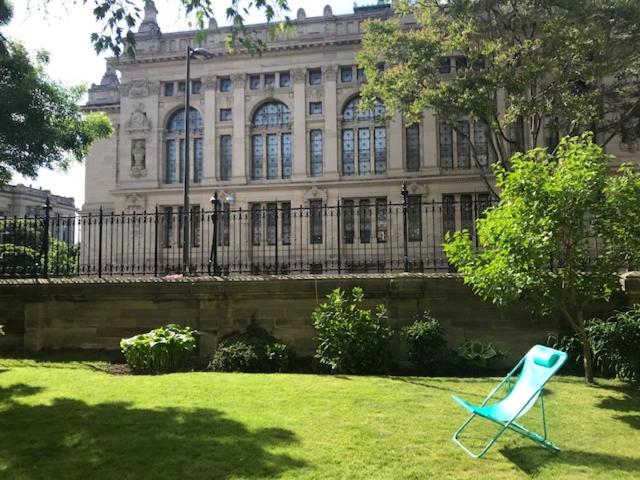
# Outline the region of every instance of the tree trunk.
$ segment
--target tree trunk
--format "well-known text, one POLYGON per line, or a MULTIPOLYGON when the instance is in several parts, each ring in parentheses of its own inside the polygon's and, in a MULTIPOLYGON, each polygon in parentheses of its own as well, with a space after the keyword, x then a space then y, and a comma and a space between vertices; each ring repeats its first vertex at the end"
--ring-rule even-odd
POLYGON ((588 337, 583 324, 579 333, 579 335, 583 349, 583 362, 585 379, 586 383, 590 384, 594 384, 593 359, 588 337))

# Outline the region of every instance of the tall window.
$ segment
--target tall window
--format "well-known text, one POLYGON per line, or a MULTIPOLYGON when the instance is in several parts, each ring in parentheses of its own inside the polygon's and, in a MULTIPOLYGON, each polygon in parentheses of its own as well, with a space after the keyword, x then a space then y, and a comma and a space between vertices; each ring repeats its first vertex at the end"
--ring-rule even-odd
POLYGON ((164 248, 171 248, 173 239, 173 232, 174 222, 173 207, 167 206, 162 208, 162 215, 160 219, 162 235, 162 244, 164 248))
POLYGON ((359 228, 360 242, 363 243, 370 243, 371 239, 371 208, 369 199, 361 199, 359 202, 359 218, 360 230, 359 228))
POLYGON ((421 195, 408 195, 407 215, 408 241, 422 241, 422 210, 421 212, 422 199, 421 195))
POLYGON ((405 128, 405 137, 406 167, 407 171, 420 171, 420 148, 419 127, 418 123, 405 128))
POLYGON ((509 144, 510 153, 512 155, 518 152, 524 152, 524 124, 523 117, 519 116, 509 127, 509 136, 512 143, 509 144))
POLYGON ((354 229, 354 201, 349 199, 350 200, 343 200, 341 213, 342 215, 343 240, 345 244, 353 244, 355 236, 354 229))
MULTIPOLYGON (((185 111, 182 109, 173 113, 167 122, 167 126, 165 132, 165 183, 169 184, 178 183, 182 183, 184 179, 184 154, 185 150, 184 143, 185 111)), ((192 167, 193 182, 197 183, 201 182, 202 178, 203 151, 202 134, 203 125, 201 115, 193 106, 190 110, 190 160, 192 167)))
POLYGON ((310 172, 312 177, 319 177, 323 175, 323 145, 322 130, 310 130, 310 172))
POLYGON ((384 111, 384 105, 376 100, 373 110, 358 111, 359 96, 346 103, 342 113, 342 174, 346 176, 357 174, 369 174, 373 172, 377 174, 382 174, 386 172, 387 162, 387 131, 385 126, 381 124, 384 111))
POLYGON ((230 180, 232 173, 232 139, 231 135, 222 135, 220 138, 220 181, 226 181, 230 180))
POLYGON ((271 180, 281 178, 285 179, 290 178, 292 167, 292 145, 290 129, 291 123, 291 113, 288 107, 280 102, 274 101, 263 104, 254 114, 251 129, 251 179, 256 180, 262 180, 266 171, 266 179, 271 180))
POLYGON ((276 245, 279 232, 282 245, 290 245, 291 241, 291 202, 270 202, 268 203, 254 203, 250 205, 251 217, 251 231, 252 245, 259 246, 264 242, 268 246, 276 245))
POLYGON ((474 140, 478 163, 482 166, 487 166, 489 163, 489 139, 490 133, 489 126, 485 122, 479 121, 474 124, 474 140))
POLYGON ((221 202, 219 210, 217 220, 218 227, 217 230, 217 238, 218 246, 230 246, 230 228, 231 212, 230 203, 226 202, 221 202))
POLYGON ((449 169, 453 168, 453 138, 451 125, 446 123, 440 122, 439 125, 439 147, 440 167, 444 169, 449 169))
POLYGON ((470 127, 468 121, 459 121, 457 124, 456 139, 457 147, 458 167, 462 169, 466 169, 470 168, 470 155, 471 151, 470 146, 470 127))
POLYGON ((454 195, 448 195, 443 195, 442 200, 442 208, 443 230, 444 234, 456 231, 455 206, 455 199, 454 195))
POLYGON ((323 240, 323 222, 322 213, 323 215, 322 200, 310 200, 309 204, 310 208, 309 218, 310 234, 310 244, 321 244, 323 240))
POLYGON ((342 201, 342 205, 340 213, 342 220, 342 239, 345 244, 353 244, 356 238, 356 215, 358 228, 357 228, 359 243, 364 244, 371 243, 374 225, 373 222, 373 215, 375 211, 375 234, 377 243, 385 243, 387 240, 388 220, 387 201, 385 197, 372 199, 367 198, 355 199, 346 199, 342 201), (373 206, 375 203, 375 210, 373 206))

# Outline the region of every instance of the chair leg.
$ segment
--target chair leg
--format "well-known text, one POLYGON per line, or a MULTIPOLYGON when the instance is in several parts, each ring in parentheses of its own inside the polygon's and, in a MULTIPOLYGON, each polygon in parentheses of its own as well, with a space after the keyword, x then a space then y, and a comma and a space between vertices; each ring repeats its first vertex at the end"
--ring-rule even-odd
POLYGON ((454 434, 452 438, 454 442, 458 444, 464 451, 472 457, 476 459, 482 458, 498 439, 506 429, 508 425, 503 425, 496 435, 477 453, 473 452, 465 446, 459 438, 460 435, 466 428, 470 423, 476 416, 474 412, 454 434))

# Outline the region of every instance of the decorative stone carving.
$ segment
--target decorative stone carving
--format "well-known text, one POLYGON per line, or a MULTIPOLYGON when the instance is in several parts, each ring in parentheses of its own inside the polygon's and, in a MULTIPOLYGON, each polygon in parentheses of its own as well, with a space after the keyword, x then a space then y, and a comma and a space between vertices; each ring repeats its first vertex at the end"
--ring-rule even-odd
POLYGON ((215 76, 209 76, 204 78, 204 89, 207 90, 214 90, 216 89, 217 79, 215 76))
POLYGON ((232 78, 234 88, 244 88, 245 86, 245 75, 243 74, 234 74, 232 78))
POLYGON ((160 30, 159 26, 157 22, 157 16, 158 12, 153 1, 154 0, 145 0, 144 16, 143 20, 140 26, 138 32, 142 34, 152 35, 156 35, 160 34, 160 30))
POLYGON ((421 184, 419 184, 416 182, 412 182, 408 184, 407 189, 410 195, 424 195, 427 193, 427 189, 425 185, 421 184))
POLYGON ((327 81, 335 81, 337 77, 338 66, 332 65, 324 68, 323 71, 324 80, 327 81))
POLYGON ((147 201, 146 197, 138 194, 130 194, 125 197, 125 209, 129 212, 142 212, 146 210, 147 201))
POLYGON ((144 104, 139 103, 136 108, 132 113, 129 119, 126 123, 125 128, 128 130, 149 130, 151 127, 151 123, 147 116, 146 112, 144 110, 144 104))
POLYGON ((316 185, 311 188, 304 193, 303 197, 305 201, 314 200, 321 200, 325 203, 328 197, 326 189, 319 189, 316 185))
POLYGON ((159 95, 160 91, 160 82, 150 82, 149 85, 149 91, 150 95, 159 95))
POLYGON ((305 81, 306 73, 305 69, 301 68, 296 68, 294 69, 293 70, 293 78, 294 82, 303 82, 305 81))
POLYGON ((146 168, 146 143, 145 139, 137 139, 132 141, 131 156, 131 164, 130 173, 133 178, 140 178, 146 176, 147 173, 146 168))
POLYGON ((298 20, 302 20, 306 19, 306 13, 304 9, 303 8, 299 8, 297 11, 296 18, 298 20))
POLYGON ((218 28, 218 25, 216 19, 213 17, 212 16, 209 20, 208 25, 208 29, 211 30, 218 28))
POLYGON ((136 79, 131 82, 128 92, 128 96, 132 98, 143 98, 149 96, 150 92, 149 87, 149 81, 146 79, 136 79))
POLYGON ((333 16, 333 14, 332 9, 330 5, 326 5, 323 10, 323 16, 325 17, 329 17, 333 16))

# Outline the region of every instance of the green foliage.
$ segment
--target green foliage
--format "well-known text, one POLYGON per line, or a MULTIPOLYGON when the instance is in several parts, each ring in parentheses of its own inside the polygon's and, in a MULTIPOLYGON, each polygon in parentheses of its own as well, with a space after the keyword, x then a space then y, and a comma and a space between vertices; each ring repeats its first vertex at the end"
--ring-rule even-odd
MULTIPOLYGON (((374 98, 382 99, 390 112, 400 109, 411 122, 420 121, 425 108, 455 127, 457 121, 470 119, 483 122, 491 128, 490 150, 506 166, 518 139, 508 130, 520 117, 526 120, 532 145, 538 145, 538 138, 550 132, 575 135, 583 125, 592 125, 606 145, 616 133, 631 141, 640 134, 640 57, 637 53, 640 40, 640 2, 625 0, 591 0, 571 1, 549 0, 486 0, 424 1, 400 0, 394 4, 399 15, 412 14, 418 23, 409 28, 397 19, 388 21, 376 20, 367 22, 358 62, 365 70, 367 81, 362 92, 370 106, 374 98), (455 55, 451 74, 440 74, 441 59, 455 55)), ((470 137, 474 157, 474 139, 470 137)))
POLYGON ((96 139, 108 137, 113 131, 110 121, 104 113, 81 115, 78 104, 85 90, 77 87, 67 88, 50 80, 44 72, 46 55, 38 55, 38 62, 33 64, 24 46, 16 43, 6 42, 7 53, 0 55, 0 147, 0 187, 10 180, 12 171, 31 177, 35 177, 40 166, 50 168, 66 159, 70 155, 81 160, 86 154, 90 146, 96 139))
POLYGON ((589 334, 596 361, 602 368, 612 370, 621 381, 640 383, 640 305, 635 305, 631 309, 617 313, 606 321, 598 321, 589 326, 589 334))
POLYGON ((341 289, 335 289, 327 296, 328 302, 322 304, 311 314, 319 343, 316 354, 321 363, 330 366, 332 372, 337 373, 366 374, 382 373, 387 371, 389 364, 389 348, 392 335, 391 329, 383 324, 387 318, 386 309, 383 304, 378 304, 374 315, 371 310, 360 307, 364 297, 363 289, 357 287, 353 287, 351 299, 347 299, 341 289))
POLYGON ((294 359, 294 353, 292 349, 278 340, 263 329, 251 324, 244 333, 233 333, 222 338, 218 347, 214 353, 209 368, 215 371, 228 372, 280 372, 287 371, 291 366, 294 359))
POLYGON ((182 327, 178 325, 171 324, 143 334, 136 335, 130 338, 121 340, 120 347, 130 368, 137 373, 168 373, 183 370, 187 365, 189 359, 196 349, 196 336, 198 332, 188 327, 182 327))
POLYGON ((496 364, 494 363, 503 358, 508 354, 508 350, 499 350, 491 343, 475 340, 468 340, 456 348, 455 352, 463 367, 464 368, 475 372, 489 369, 496 364))
MULTIPOLYGON (((513 156, 513 170, 496 169, 497 182, 502 191, 499 203, 475 223, 480 249, 474 250, 467 230, 448 235, 443 248, 447 256, 476 294, 499 305, 526 300, 543 315, 557 308, 586 345, 586 335, 583 310, 589 301, 608 300, 620 287, 618 273, 620 267, 639 264, 640 252, 640 175, 627 167, 622 167, 612 176, 608 169, 608 158, 588 133, 579 137, 563 138, 553 156, 541 148, 513 156), (594 241, 597 237, 598 254, 593 253, 594 241)), ((587 364, 586 373, 589 378, 590 354, 588 347, 584 354, 587 364)))
POLYGON ((418 318, 409 326, 402 330, 407 340, 408 358, 418 369, 420 373, 428 375, 442 372, 446 358, 446 342, 444 334, 444 330, 437 319, 433 318, 429 312, 425 311, 422 316, 418 318))
MULTIPOLYGON (((45 231, 43 219, 8 219, 0 221, 0 272, 31 273, 44 273, 45 256, 44 247, 45 231)), ((46 252, 48 263, 48 274, 53 275, 72 274, 77 272, 78 246, 60 240, 49 234, 48 252, 46 252)))

